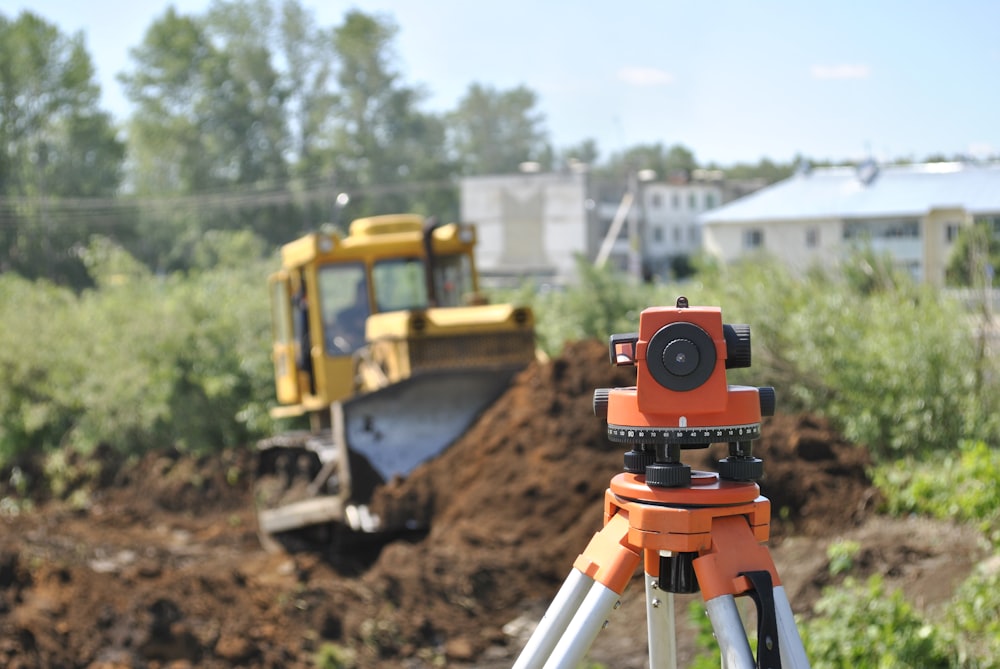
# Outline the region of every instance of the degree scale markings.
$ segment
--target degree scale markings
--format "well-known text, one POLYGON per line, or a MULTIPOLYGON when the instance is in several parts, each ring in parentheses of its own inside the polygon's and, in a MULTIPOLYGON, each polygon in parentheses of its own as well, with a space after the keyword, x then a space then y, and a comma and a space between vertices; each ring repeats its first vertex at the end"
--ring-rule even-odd
POLYGON ((755 440, 760 437, 760 422, 743 425, 675 428, 665 427, 642 427, 608 424, 607 433, 610 440, 622 443, 713 443, 729 441, 746 441, 755 440))

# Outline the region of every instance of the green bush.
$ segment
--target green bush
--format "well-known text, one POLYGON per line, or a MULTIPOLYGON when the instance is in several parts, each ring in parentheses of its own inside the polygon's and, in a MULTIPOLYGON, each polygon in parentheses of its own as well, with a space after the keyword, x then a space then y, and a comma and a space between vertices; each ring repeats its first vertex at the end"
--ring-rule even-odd
POLYGON ((945 618, 954 639, 953 644, 956 650, 960 666, 977 668, 1000 667, 1000 554, 997 554, 969 577, 959 588, 945 618))
POLYGON ((941 631, 933 625, 923 620, 897 589, 888 593, 880 577, 871 577, 866 584, 858 584, 849 578, 842 586, 827 589, 814 608, 818 616, 800 626, 807 655, 813 667, 852 667, 879 668, 918 667, 922 669, 953 666, 953 656, 941 631))
POLYGON ((1000 452, 982 441, 962 440, 956 449, 942 452, 922 462, 909 458, 881 465, 874 470, 874 482, 882 492, 887 511, 895 515, 914 513, 936 517, 976 522, 995 544, 1000 543, 1000 452))
MULTIPOLYGON (((94 240, 84 259, 99 288, 78 294, 46 283, 31 283, 10 274, 0 275, 0 375, 0 464, 65 447, 86 454, 102 443, 124 454, 159 447, 173 447, 185 450, 211 450, 239 444, 269 428, 266 406, 272 396, 267 297, 264 281, 268 269, 265 263, 248 257, 240 267, 222 266, 185 275, 154 276, 107 240, 94 240)), ((215 237, 212 242, 218 249, 226 244, 215 237)))
POLYGON ((929 287, 915 285, 900 276, 887 277, 885 271, 858 269, 871 265, 867 256, 860 255, 846 262, 839 273, 814 271, 801 278, 789 274, 785 269, 768 264, 745 266, 717 277, 710 288, 730 322, 746 322, 752 325, 756 374, 776 381, 780 407, 820 412, 831 417, 849 440, 868 446, 877 457, 896 457, 905 453, 942 451, 953 448, 960 438, 995 428, 992 412, 996 400, 977 386, 977 369, 988 363, 977 358, 972 322, 961 306, 929 287))

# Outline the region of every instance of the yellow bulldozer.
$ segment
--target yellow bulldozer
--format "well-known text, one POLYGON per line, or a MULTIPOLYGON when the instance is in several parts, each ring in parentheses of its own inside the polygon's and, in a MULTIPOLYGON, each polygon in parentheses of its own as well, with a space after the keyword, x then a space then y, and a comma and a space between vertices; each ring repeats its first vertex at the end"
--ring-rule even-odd
POLYGON ((378 487, 442 453, 506 389, 515 373, 527 365, 535 355, 534 317, 530 309, 506 304, 487 304, 480 291, 474 256, 476 229, 470 224, 451 223, 442 225, 418 215, 396 214, 353 220, 345 237, 335 232, 313 232, 283 246, 281 269, 269 277, 273 332, 273 361, 278 406, 271 412, 277 417, 308 416, 309 428, 268 438, 258 443, 258 468, 255 486, 259 532, 265 545, 293 550, 327 548, 347 537, 349 542, 423 529, 420 521, 394 513, 391 522, 380 518, 368 507, 378 487))

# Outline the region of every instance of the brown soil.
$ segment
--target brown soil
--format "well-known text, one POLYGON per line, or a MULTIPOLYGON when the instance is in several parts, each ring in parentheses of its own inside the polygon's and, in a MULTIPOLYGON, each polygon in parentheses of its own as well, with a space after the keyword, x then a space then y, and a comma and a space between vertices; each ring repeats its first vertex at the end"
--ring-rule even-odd
MULTIPOLYGON (((0 515, 0 667, 312 667, 319 651, 339 650, 361 667, 509 666, 530 629, 601 522, 602 498, 609 479, 620 470, 623 449, 608 442, 590 407, 593 388, 632 384, 632 372, 608 366, 604 344, 588 342, 570 345, 557 360, 531 366, 463 438, 438 459, 384 489, 374 505, 385 517, 405 512, 431 522, 430 534, 417 541, 393 541, 365 569, 344 570, 314 554, 272 554, 261 550, 256 536, 248 478, 254 466, 247 451, 197 458, 155 453, 106 474, 86 509, 72 509, 66 503, 48 502, 31 511, 0 515)), ((772 552, 796 612, 807 616, 823 587, 836 584, 829 574, 826 546, 841 538, 860 543, 854 576, 880 573, 922 607, 943 603, 980 555, 974 532, 923 520, 894 520, 876 516, 865 451, 842 440, 824 421, 811 416, 779 415, 767 420, 754 452, 765 461, 764 493, 773 501, 772 552)), ((593 660, 620 668, 645 665, 645 617, 641 586, 626 593, 623 606, 591 651, 593 660)), ((682 661, 693 652, 685 597, 679 597, 679 651, 682 661)), ((704 469, 719 453, 712 449, 684 455, 693 466, 704 469)))

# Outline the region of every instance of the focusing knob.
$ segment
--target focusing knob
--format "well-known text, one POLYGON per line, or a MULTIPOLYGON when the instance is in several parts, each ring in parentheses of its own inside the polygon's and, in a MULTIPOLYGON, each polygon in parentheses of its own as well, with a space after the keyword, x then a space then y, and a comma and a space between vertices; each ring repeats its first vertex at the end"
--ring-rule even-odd
POLYGON ((593 401, 593 409, 595 416, 601 419, 606 419, 608 415, 610 388, 598 388, 594 390, 593 401))
POLYGON ((776 405, 776 395, 774 387, 759 387, 758 391, 761 413, 763 417, 774 416, 776 405))
POLYGON ((725 365, 727 369, 749 368, 751 364, 751 341, 750 326, 746 324, 727 324, 722 327, 726 343, 727 357, 725 365))

